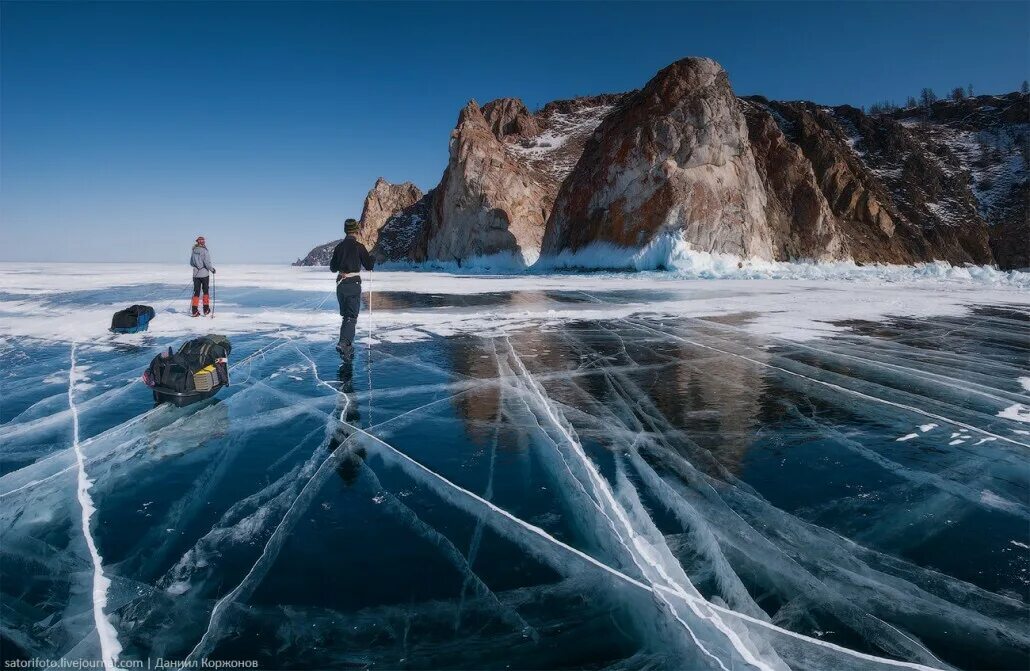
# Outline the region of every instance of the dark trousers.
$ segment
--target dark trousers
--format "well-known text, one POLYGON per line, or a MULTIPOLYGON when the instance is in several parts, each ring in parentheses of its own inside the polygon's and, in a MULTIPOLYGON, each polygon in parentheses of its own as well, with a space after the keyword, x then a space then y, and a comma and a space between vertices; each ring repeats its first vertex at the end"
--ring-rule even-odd
POLYGON ((192 314, 199 314, 199 307, 201 290, 203 294, 204 313, 208 314, 210 307, 209 284, 210 276, 206 277, 195 277, 193 280, 193 295, 191 303, 192 314))
POLYGON ((342 322, 340 329, 339 343, 348 346, 352 345, 355 334, 361 299, 361 281, 349 281, 345 280, 337 285, 336 290, 342 322))
POLYGON ((205 297, 209 294, 209 286, 210 276, 205 277, 197 277, 193 278, 193 295, 198 297, 203 293, 205 297))

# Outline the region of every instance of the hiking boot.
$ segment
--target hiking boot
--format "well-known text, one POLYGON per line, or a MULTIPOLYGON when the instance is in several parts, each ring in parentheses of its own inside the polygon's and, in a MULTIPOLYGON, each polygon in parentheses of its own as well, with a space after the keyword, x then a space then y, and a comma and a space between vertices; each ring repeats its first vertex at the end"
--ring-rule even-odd
POLYGON ((191 316, 194 317, 199 317, 200 313, 198 307, 194 305, 194 306, 191 307, 191 316))
POLYGON ((206 316, 210 314, 211 313, 211 309, 209 305, 205 304, 203 307, 203 314, 206 316))

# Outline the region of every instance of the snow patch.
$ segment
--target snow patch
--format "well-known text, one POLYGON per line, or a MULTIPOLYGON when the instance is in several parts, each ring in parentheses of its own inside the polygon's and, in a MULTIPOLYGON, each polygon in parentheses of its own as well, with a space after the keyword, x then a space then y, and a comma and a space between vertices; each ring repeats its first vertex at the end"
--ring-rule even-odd
POLYGON ((584 138, 594 131, 608 113, 614 108, 610 105, 600 105, 581 109, 571 113, 554 112, 547 120, 548 127, 537 136, 514 143, 506 143, 505 148, 515 159, 528 163, 533 167, 542 171, 559 181, 563 179, 571 172, 579 158, 579 153, 575 151, 561 151, 571 140, 584 138))
POLYGON ((1014 404, 997 413, 997 416, 1023 423, 1030 423, 1030 407, 1020 404, 1014 404))

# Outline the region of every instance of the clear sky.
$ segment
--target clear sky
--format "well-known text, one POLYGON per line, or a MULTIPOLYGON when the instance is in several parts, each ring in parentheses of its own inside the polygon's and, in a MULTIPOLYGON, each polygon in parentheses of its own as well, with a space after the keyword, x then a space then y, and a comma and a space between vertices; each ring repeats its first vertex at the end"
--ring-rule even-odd
POLYGON ((378 176, 432 188, 446 164, 448 135, 464 102, 516 95, 533 109, 552 99, 641 87, 658 69, 685 55, 709 56, 725 66, 737 93, 861 106, 886 98, 901 102, 927 85, 939 93, 971 83, 977 93, 1013 91, 1028 77, 1030 9, 1027 2, 921 3, 517 3, 144 3, 2 2, 0 32, 0 260, 109 261, 185 261, 194 236, 205 234, 216 262, 285 262, 303 255, 314 245, 340 236, 344 217, 359 215, 364 195, 378 176))

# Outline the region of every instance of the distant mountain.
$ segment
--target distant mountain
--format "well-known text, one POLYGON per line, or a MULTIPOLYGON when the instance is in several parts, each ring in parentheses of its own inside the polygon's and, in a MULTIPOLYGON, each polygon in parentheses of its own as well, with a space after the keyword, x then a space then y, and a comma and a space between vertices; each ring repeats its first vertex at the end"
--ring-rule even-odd
POLYGON ((304 257, 297 260, 291 265, 298 266, 329 266, 335 246, 343 239, 338 239, 315 247, 304 257))
MULTIPOLYGON (((439 186, 423 196, 412 184, 393 185, 380 178, 366 199, 361 236, 380 259, 460 261, 489 254, 510 253, 529 265, 540 255, 575 251, 598 241, 639 248, 663 233, 678 232, 697 250, 777 260, 804 259, 902 263, 934 260, 1030 268, 1027 161, 1030 156, 1030 95, 1017 93, 977 97, 871 115, 849 106, 827 107, 804 101, 782 102, 734 96, 724 69, 707 58, 687 58, 666 67, 639 91, 551 102, 532 114, 518 99, 502 98, 480 107, 472 100, 461 111, 450 139, 448 164, 439 186)), ((312 250, 300 265, 327 264, 329 244, 312 250)))

